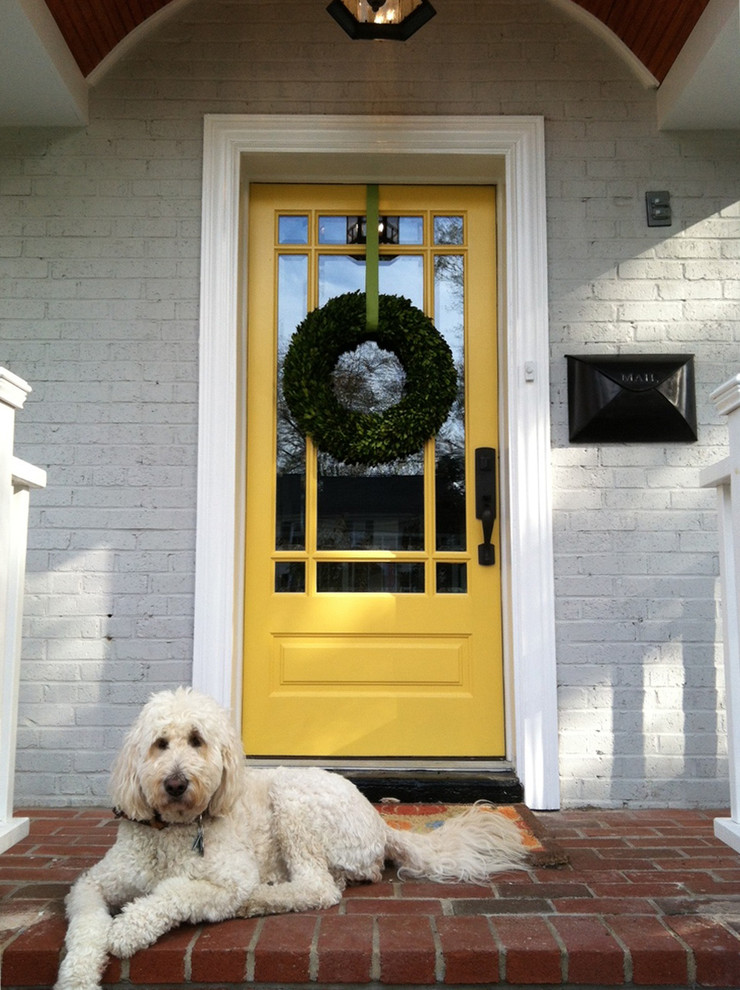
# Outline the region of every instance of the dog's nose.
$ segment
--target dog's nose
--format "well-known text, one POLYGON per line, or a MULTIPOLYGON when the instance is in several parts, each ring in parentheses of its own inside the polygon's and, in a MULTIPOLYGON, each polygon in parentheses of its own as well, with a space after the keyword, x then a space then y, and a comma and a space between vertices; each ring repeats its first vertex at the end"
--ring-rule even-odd
POLYGON ((180 798, 185 792, 189 785, 189 781, 183 774, 178 772, 167 777, 164 781, 164 788, 168 795, 173 798, 180 798))

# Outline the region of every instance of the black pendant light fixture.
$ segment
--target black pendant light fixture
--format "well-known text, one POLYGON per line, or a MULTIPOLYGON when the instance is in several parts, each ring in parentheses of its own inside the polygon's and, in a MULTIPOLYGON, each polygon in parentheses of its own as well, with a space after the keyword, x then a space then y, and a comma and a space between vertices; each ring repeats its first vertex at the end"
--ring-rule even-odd
POLYGON ((404 41, 437 13, 429 0, 333 0, 326 9, 352 39, 383 39, 404 41))

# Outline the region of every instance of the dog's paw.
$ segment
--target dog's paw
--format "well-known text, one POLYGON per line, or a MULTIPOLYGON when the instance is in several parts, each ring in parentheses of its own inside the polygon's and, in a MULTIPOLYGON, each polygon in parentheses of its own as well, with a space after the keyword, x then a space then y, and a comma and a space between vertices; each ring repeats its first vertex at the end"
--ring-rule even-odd
POLYGON ((100 985, 95 966, 90 966, 73 956, 67 955, 61 965, 53 990, 100 990, 100 985))
POLYGON ((66 979, 58 979, 54 986, 53 990, 101 990, 101 984, 93 978, 85 979, 72 979, 71 981, 66 979))
POLYGON ((73 980, 73 982, 69 982, 66 980, 58 980, 54 985, 53 990, 101 990, 101 984, 94 980, 88 981, 73 980))
POLYGON ((244 918, 249 918, 263 916, 269 913, 277 913, 268 911, 262 906, 250 902, 250 903, 242 907, 235 913, 235 917, 244 918))
POLYGON ((119 958, 128 958, 141 949, 147 947, 155 940, 150 929, 140 923, 134 912, 129 913, 123 912, 113 920, 109 935, 109 952, 119 958))

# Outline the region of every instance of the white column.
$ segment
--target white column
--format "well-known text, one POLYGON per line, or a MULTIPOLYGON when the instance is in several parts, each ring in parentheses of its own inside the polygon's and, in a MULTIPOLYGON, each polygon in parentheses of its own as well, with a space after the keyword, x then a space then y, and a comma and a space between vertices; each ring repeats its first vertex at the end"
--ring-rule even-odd
POLYGON ((715 818, 714 827, 715 835, 740 853, 740 373, 711 393, 711 398, 720 412, 728 416, 729 438, 729 457, 701 471, 701 484, 705 487, 717 487, 718 499, 724 654, 731 808, 731 818, 715 818))
POLYGON ((13 450, 15 412, 22 407, 31 388, 27 383, 4 368, 0 368, 0 853, 28 834, 29 819, 13 818, 13 803, 20 662, 23 591, 27 537, 29 489, 46 486, 45 472, 14 457, 13 450))

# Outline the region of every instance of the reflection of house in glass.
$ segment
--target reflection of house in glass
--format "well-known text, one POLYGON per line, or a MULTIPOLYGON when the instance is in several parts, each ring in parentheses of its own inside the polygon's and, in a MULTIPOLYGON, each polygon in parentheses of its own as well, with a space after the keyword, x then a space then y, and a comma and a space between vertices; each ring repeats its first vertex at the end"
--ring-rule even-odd
MULTIPOLYGON (((423 477, 419 475, 387 475, 383 476, 322 476, 317 487, 317 550, 424 551, 423 477)), ((317 591, 420 593, 424 591, 424 562, 321 561, 317 563, 317 591)), ((278 478, 277 501, 278 549, 303 549, 305 544, 304 529, 304 475, 285 474, 278 478)), ((464 549, 464 492, 458 481, 437 477, 437 526, 436 549, 464 549)), ((465 591, 465 565, 438 564, 437 579, 441 591, 465 591)), ((283 566, 277 590, 304 590, 302 580, 283 566)))
POLYGON ((423 479, 419 474, 387 477, 324 477, 319 480, 318 497, 317 549, 343 549, 422 550, 424 546, 424 524, 423 479))
MULTIPOLYGON (((318 485, 317 549, 358 550, 424 550, 423 478, 417 475, 382 477, 322 477, 318 485)), ((304 511, 303 476, 287 474, 280 477, 278 487, 278 516, 281 548, 295 548, 303 543, 304 511)))

